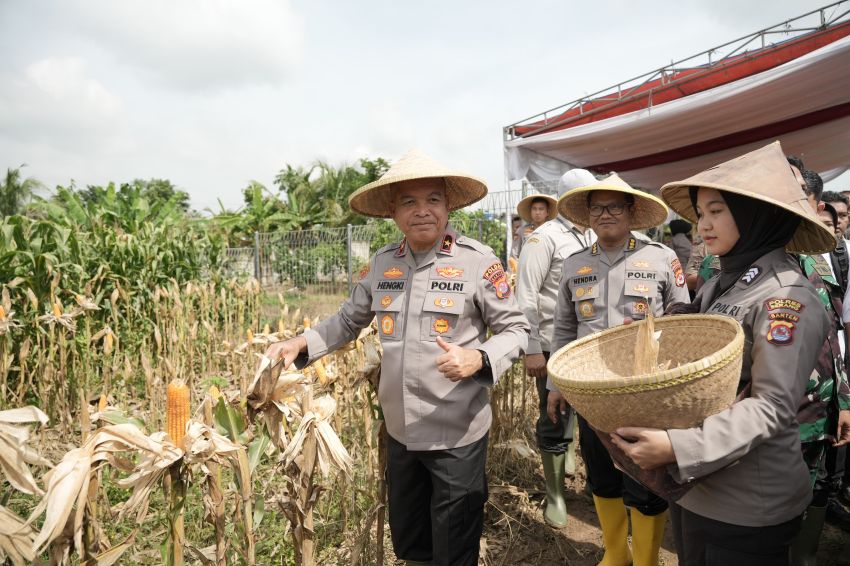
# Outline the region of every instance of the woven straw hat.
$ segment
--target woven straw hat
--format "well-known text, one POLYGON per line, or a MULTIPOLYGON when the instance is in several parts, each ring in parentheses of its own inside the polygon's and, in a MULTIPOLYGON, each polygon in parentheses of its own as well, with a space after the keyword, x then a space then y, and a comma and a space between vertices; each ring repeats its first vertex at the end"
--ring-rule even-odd
POLYGON ((661 189, 662 198, 680 215, 695 223, 699 220, 691 202, 688 189, 692 187, 705 187, 733 193, 770 203, 798 215, 803 219, 786 248, 788 251, 800 253, 824 253, 835 249, 835 238, 830 231, 820 220, 808 201, 789 165, 780 144, 778 140, 766 146, 713 167, 684 180, 665 184, 661 189))
POLYGON ((548 205, 548 212, 546 221, 553 220, 558 215, 557 206, 557 200, 555 197, 541 193, 535 193, 524 198, 517 204, 517 213, 526 223, 532 223, 531 214, 531 207, 535 199, 542 199, 546 201, 548 205))
POLYGON ((548 374, 569 403, 595 428, 606 433, 623 426, 637 426, 667 429, 696 427, 707 417, 725 409, 734 402, 741 371, 744 340, 744 331, 735 319, 727 316, 698 314, 670 316, 654 319, 655 330, 660 330, 658 362, 670 364, 656 372, 634 375, 638 331, 647 321, 620 326, 592 334, 570 343, 553 354, 547 365, 548 374))
POLYGON ((635 199, 634 211, 631 229, 636 230, 649 228, 665 223, 668 213, 667 206, 658 198, 645 192, 633 188, 616 174, 612 174, 606 178, 589 185, 573 189, 561 196, 558 203, 558 210, 560 214, 575 224, 582 227, 590 227, 589 209, 587 203, 587 194, 595 191, 613 191, 633 195, 635 199))
POLYGON ((481 200, 487 193, 487 186, 483 180, 464 173, 449 169, 418 150, 412 150, 403 156, 383 175, 379 179, 360 188, 349 196, 349 206, 358 213, 368 216, 384 218, 390 218, 394 187, 401 182, 427 178, 444 179, 446 188, 446 196, 449 211, 459 209, 481 200))

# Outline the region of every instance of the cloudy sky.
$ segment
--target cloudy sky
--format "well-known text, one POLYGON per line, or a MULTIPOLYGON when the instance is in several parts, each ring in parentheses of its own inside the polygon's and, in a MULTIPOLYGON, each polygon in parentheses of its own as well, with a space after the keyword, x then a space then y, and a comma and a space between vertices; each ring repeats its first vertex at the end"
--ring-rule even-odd
POLYGON ((392 160, 416 146, 447 164, 482 175, 494 191, 503 187, 502 126, 813 9, 822 3, 802 0, 550 1, 463 0, 418 2, 367 0, 0 0, 0 168, 29 164, 24 172, 51 187, 74 180, 78 186, 165 177, 190 194, 195 209, 241 206, 240 189, 254 179, 272 188, 274 175, 287 164, 307 165, 319 158, 336 164, 379 155, 392 160))

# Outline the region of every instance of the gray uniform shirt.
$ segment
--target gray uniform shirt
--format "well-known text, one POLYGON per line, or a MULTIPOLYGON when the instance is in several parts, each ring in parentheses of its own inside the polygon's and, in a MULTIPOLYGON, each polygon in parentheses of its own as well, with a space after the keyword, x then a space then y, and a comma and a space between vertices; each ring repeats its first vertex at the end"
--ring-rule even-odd
POLYGON ((379 397, 389 434, 412 450, 434 450, 460 447, 476 441, 486 434, 491 424, 489 389, 527 346, 529 324, 519 310, 502 266, 490 248, 472 239, 459 236, 448 226, 444 235, 418 265, 405 241, 384 247, 371 259, 368 273, 359 281, 338 313, 304 333, 308 347, 307 359, 299 359, 298 364, 309 363, 349 342, 376 317, 383 353, 379 397), (437 336, 462 347, 486 352, 492 368, 491 375, 452 382, 437 369, 436 359, 445 352, 436 343, 437 336))
MULTIPOLYGON (((554 324, 553 352, 577 339, 599 331, 623 324, 626 317, 636 320, 643 320, 650 307, 655 317, 661 316, 667 306, 679 302, 690 302, 681 265, 671 249, 657 242, 637 238, 634 234, 612 262, 597 243, 569 257, 564 261, 554 324)), ((556 389, 550 379, 546 382, 549 390, 556 389)))
POLYGON ((554 320, 554 313, 557 301, 563 262, 567 257, 591 244, 592 232, 585 233, 580 231, 570 222, 560 216, 555 219, 545 223, 533 232, 524 243, 519 259, 518 278, 516 293, 518 304, 530 323, 531 331, 526 354, 538 354, 552 351, 552 339, 554 320))
POLYGON ((751 384, 749 395, 726 410, 707 418, 700 427, 668 431, 677 462, 667 468, 679 482, 703 477, 678 503, 695 513, 716 520, 744 526, 769 526, 787 521, 800 514, 809 504, 811 493, 807 468, 801 456, 799 430, 794 417, 824 341, 829 323, 825 309, 795 260, 780 249, 766 254, 730 289, 707 305, 720 278, 712 278, 698 293, 703 303, 700 311, 733 316, 746 330, 740 390, 751 384))

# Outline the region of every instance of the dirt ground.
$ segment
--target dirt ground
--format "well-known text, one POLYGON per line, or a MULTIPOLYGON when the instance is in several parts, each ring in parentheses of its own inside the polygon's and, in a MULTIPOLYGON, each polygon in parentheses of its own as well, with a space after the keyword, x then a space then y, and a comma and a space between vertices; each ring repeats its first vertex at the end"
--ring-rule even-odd
MULTIPOLYGON (((585 481, 581 476, 567 480, 567 502, 570 520, 566 529, 553 529, 544 522, 542 513, 544 502, 542 470, 538 485, 491 485, 480 564, 489 566, 524 565, 546 566, 550 565, 595 566, 603 556, 601 532, 591 496, 584 492, 585 481)), ((850 565, 850 535, 828 524, 824 530, 818 554, 818 565, 850 565)), ((660 553, 660 564, 664 566, 678 565, 669 522, 660 553)))

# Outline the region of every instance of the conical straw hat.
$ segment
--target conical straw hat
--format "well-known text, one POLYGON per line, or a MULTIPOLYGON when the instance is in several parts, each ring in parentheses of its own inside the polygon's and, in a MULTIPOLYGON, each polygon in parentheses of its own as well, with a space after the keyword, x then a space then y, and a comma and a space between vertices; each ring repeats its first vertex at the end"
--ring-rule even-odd
POLYGON ((553 220, 558 215, 557 206, 557 200, 555 197, 541 193, 535 193, 520 200, 517 206, 517 213, 526 223, 532 223, 531 214, 531 206, 535 199, 542 199, 546 201, 548 205, 548 212, 546 221, 553 220))
POLYGON ((582 227, 590 227, 590 217, 587 202, 588 194, 597 191, 613 191, 633 195, 635 200, 631 229, 636 230, 654 227, 664 223, 667 219, 668 211, 667 206, 658 198, 645 192, 633 188, 616 174, 613 173, 607 177, 590 185, 573 189, 563 195, 558 201, 558 210, 560 214, 575 224, 582 227))
POLYGON ((830 230, 820 221, 790 168, 780 144, 778 140, 766 146, 713 167, 684 180, 665 184, 661 190, 662 198, 680 215, 695 223, 698 219, 689 195, 690 187, 705 187, 738 194, 769 203, 794 213, 803 219, 786 248, 788 251, 800 253, 824 253, 835 249, 836 241, 830 230))
POLYGON ((368 216, 386 218, 390 217, 394 186, 398 183, 420 179, 436 178, 445 180, 447 204, 450 211, 462 208, 480 200, 487 194, 487 186, 483 180, 464 173, 449 169, 418 150, 412 150, 403 156, 395 163, 379 179, 360 188, 349 196, 349 206, 358 213, 368 216))

